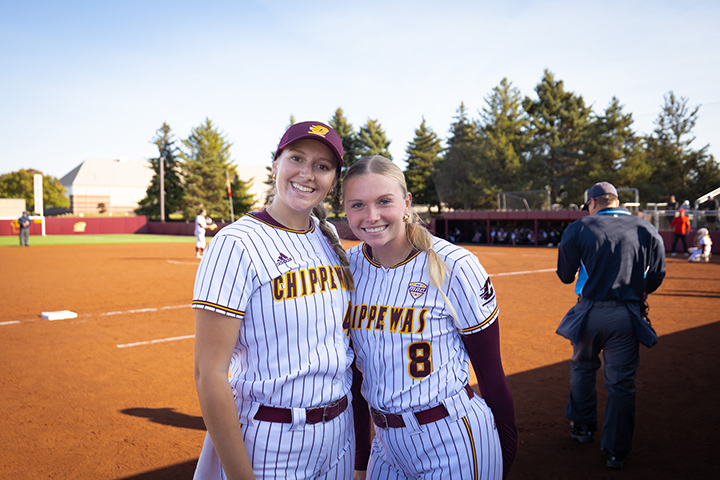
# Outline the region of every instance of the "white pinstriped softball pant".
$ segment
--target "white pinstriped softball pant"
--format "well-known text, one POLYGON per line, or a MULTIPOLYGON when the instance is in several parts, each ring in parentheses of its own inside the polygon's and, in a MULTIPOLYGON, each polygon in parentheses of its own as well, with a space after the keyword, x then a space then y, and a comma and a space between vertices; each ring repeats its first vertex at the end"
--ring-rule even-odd
MULTIPOLYGON (((415 424, 402 428, 375 428, 376 434, 373 443, 367 474, 367 480, 399 480, 403 479, 442 480, 498 480, 502 478, 502 456, 500 443, 492 412, 481 397, 475 395, 468 403, 464 416, 454 419, 452 415, 438 421, 422 425, 415 424)), ((414 418, 410 415, 403 415, 407 423, 414 418)))

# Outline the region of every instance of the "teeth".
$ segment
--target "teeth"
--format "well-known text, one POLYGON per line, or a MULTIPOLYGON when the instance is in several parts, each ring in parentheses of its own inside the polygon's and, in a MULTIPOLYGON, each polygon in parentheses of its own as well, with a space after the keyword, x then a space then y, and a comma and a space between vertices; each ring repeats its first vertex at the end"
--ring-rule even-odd
POLYGON ((292 186, 296 189, 303 192, 309 193, 313 191, 313 189, 311 188, 305 187, 295 183, 292 183, 292 186))
POLYGON ((364 229, 369 233, 376 233, 381 231, 385 229, 385 228, 383 225, 382 227, 366 228, 364 229))

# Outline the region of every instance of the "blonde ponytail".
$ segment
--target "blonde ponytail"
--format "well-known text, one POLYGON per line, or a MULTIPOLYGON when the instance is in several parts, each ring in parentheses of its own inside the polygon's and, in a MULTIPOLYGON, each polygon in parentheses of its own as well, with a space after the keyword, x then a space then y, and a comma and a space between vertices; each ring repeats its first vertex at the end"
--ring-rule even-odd
POLYGON ((449 269, 447 265, 439 256, 433 248, 433 237, 427 229, 419 223, 419 216, 414 209, 410 206, 410 218, 406 226, 406 232, 408 240, 414 249, 426 252, 428 259, 428 274, 432 285, 436 287, 442 296, 457 326, 460 327, 459 317, 451 302, 443 291, 442 286, 446 278, 449 274, 449 269))

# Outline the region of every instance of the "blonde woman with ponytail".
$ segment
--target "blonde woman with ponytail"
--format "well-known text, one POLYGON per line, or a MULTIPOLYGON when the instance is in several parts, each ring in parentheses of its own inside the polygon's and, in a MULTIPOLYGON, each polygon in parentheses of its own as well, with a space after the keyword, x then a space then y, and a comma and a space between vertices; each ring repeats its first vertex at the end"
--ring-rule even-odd
POLYGON ((347 252, 356 288, 351 294, 352 310, 345 320, 355 350, 361 391, 370 408, 355 411, 357 443, 355 479, 398 479, 415 478, 500 479, 506 477, 514 459, 517 445, 513 401, 502 366, 499 343, 498 308, 492 283, 476 256, 464 249, 434 236, 420 223, 402 172, 392 161, 380 156, 365 157, 350 167, 343 180, 343 201, 350 228, 362 243, 347 252), (478 381, 479 395, 469 386, 471 362, 478 381), (368 414, 375 425, 375 437, 370 446, 368 414))
POLYGON ((349 293, 354 287, 348 260, 333 226, 326 222, 326 213, 322 203, 336 183, 343 165, 342 140, 332 128, 320 122, 301 122, 290 127, 281 138, 272 165, 275 192, 272 203, 266 210, 247 214, 215 235, 203 256, 197 272, 192 305, 195 310, 195 377, 199 402, 208 432, 196 468, 195 479, 352 479, 355 451, 351 386, 353 353, 342 323, 350 306, 349 293))

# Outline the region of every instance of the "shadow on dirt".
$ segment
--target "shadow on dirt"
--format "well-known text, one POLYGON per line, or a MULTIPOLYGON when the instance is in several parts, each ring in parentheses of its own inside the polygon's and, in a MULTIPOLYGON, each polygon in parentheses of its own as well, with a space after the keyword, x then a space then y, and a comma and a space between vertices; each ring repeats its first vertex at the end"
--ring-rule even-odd
MULTIPOLYGON (((608 469, 600 449, 600 432, 596 433, 596 443, 580 444, 571 439, 563 415, 569 387, 569 361, 510 376, 509 382, 514 396, 519 440, 518 454, 509 479, 526 479, 589 480, 615 478, 621 475, 634 480, 658 480, 684 478, 701 479, 715 479, 720 468, 717 427, 720 423, 720 371, 717 360, 720 353, 720 322, 661 337, 659 343, 651 349, 641 347, 641 362, 637 377, 636 424, 633 448, 622 472, 608 469)), ((204 429, 201 418, 184 415, 168 409, 126 409, 123 413, 148 418, 154 422, 187 428, 204 429)), ((198 460, 194 460, 118 480, 191 479, 198 460)), ((603 376, 598 374, 599 417, 602 418, 605 393, 602 386, 603 376)))

